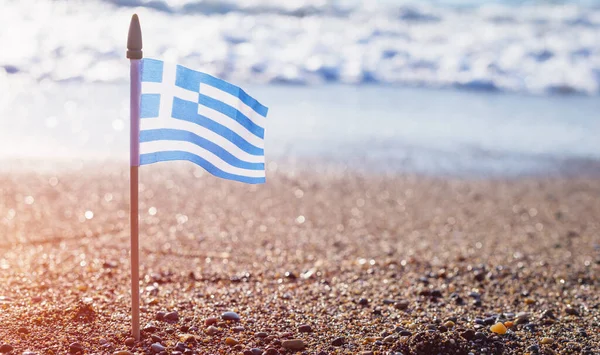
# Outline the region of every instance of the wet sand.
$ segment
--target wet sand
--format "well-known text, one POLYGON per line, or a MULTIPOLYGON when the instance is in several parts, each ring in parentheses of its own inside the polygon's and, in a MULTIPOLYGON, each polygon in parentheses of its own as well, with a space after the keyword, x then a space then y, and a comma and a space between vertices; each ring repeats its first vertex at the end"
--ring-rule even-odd
POLYGON ((292 353, 295 346, 307 354, 524 354, 592 354, 600 352, 600 271, 600 178, 534 178, 483 180, 429 178, 400 175, 375 176, 331 170, 312 173, 281 168, 268 172, 268 184, 253 186, 219 180, 185 163, 143 167, 140 191, 141 237, 142 341, 130 344, 128 172, 112 166, 85 170, 0 173, 0 352, 47 354, 82 353, 96 354, 160 352, 163 346, 167 353, 229 354, 292 353), (240 321, 223 320, 220 315, 229 310, 238 314, 240 321))

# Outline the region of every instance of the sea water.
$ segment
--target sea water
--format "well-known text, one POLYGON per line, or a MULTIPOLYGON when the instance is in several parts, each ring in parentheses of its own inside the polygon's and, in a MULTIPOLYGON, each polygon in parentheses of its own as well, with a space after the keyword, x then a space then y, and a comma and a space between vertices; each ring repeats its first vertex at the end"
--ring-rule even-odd
POLYGON ((461 174, 505 174, 596 171, 600 157, 600 1, 485 1, 330 1, 320 0, 284 1, 256 0, 234 1, 159 1, 125 0, 60 1, 0 0, 0 159, 38 158, 99 159, 126 160, 128 152, 128 62, 123 56, 129 18, 135 10, 141 17, 146 55, 176 61, 236 82, 270 108, 267 131, 267 154, 269 160, 315 158, 369 169, 461 174))

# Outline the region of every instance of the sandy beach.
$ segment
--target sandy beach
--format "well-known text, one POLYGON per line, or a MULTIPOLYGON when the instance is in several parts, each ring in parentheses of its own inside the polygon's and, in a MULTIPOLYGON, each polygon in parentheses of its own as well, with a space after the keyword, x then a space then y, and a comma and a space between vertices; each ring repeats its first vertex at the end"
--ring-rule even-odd
POLYGON ((253 186, 219 180, 185 163, 144 167, 140 186, 141 238, 142 340, 134 343, 130 337, 128 172, 113 166, 55 172, 3 172, 0 176, 0 352, 19 354, 126 354, 130 353, 209 354, 378 354, 594 354, 600 352, 598 275, 600 267, 600 180, 592 178, 533 178, 486 180, 435 178, 399 175, 374 176, 331 169, 312 173, 270 165, 267 184, 253 186))

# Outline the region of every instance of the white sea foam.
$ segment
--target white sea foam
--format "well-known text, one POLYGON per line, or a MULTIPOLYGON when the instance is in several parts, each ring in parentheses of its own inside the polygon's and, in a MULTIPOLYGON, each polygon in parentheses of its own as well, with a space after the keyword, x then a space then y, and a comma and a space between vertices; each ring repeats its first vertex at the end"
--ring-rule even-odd
POLYGON ((445 6, 420 3, 395 5, 376 1, 276 0, 201 1, 193 0, 117 0, 70 2, 42 0, 0 0, 0 74, 3 70, 9 75, 20 75, 36 80, 102 82, 120 82, 128 79, 127 62, 124 57, 127 28, 131 13, 135 11, 141 18, 146 56, 172 60, 234 81, 304 84, 327 82, 396 84, 435 87, 456 87, 477 90, 522 92, 539 94, 576 92, 598 96, 600 91, 600 6, 590 1, 547 5, 523 5, 445 6))

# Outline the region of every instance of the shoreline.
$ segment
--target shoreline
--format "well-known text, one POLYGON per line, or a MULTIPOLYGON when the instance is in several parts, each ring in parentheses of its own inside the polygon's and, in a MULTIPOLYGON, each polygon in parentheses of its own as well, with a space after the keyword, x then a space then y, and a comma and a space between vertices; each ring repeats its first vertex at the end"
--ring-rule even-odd
POLYGON ((600 338, 595 327, 600 301, 598 292, 600 264, 599 225, 595 219, 600 213, 600 178, 470 180, 400 176, 365 176, 342 171, 311 174, 281 170, 272 173, 266 185, 245 185, 217 179, 186 164, 151 165, 140 178, 142 327, 147 327, 141 342, 127 346, 129 325, 128 196, 127 171, 113 166, 103 171, 56 173, 0 173, 0 233, 3 237, 0 282, 6 286, 0 295, 0 339, 17 354, 29 350, 38 354, 65 353, 77 342, 86 353, 153 353, 150 346, 158 342, 172 353, 181 341, 190 354, 242 353, 256 347, 271 354, 296 352, 283 347, 285 340, 300 339, 308 354, 372 353, 389 354, 472 353, 504 354, 529 352, 592 353, 599 351, 600 338), (511 325, 505 335, 493 334, 490 322, 511 325), (230 322, 219 318, 224 311, 235 311, 242 319, 230 322), (178 321, 156 320, 164 312, 178 311, 178 321), (205 324, 216 316, 215 330, 205 324))

